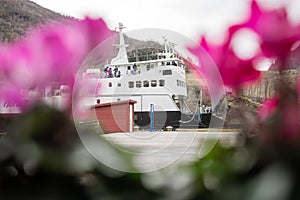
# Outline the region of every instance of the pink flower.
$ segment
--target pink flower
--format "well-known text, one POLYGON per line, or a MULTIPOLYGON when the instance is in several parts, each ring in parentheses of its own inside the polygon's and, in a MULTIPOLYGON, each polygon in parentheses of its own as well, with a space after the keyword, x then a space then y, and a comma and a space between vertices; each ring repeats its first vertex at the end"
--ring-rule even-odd
POLYGON ((273 115, 278 108, 279 104, 279 99, 278 97, 274 97, 276 98, 268 99, 264 100, 261 106, 258 108, 257 113, 258 117, 263 121, 267 119, 273 115))
POLYGON ((284 139, 288 139, 292 141, 293 141, 300 138, 300 123, 299 125, 300 117, 300 111, 299 106, 297 102, 286 101, 281 107, 280 111, 281 113, 281 118, 280 116, 281 122, 281 130, 280 130, 283 135, 284 135, 284 139))
MULTIPOLYGON (((280 141, 281 139, 293 141, 300 138, 300 123, 299 125, 300 115, 299 105, 288 93, 285 99, 279 99, 279 97, 275 97, 272 99, 268 99, 264 101, 262 105, 257 111, 258 116, 262 122, 266 121, 276 114, 277 118, 276 116, 270 125, 270 122, 265 124, 270 130, 273 138, 277 137, 280 141)), ((264 131, 261 133, 265 134, 264 131)))
POLYGON ((87 51, 87 39, 72 23, 67 25, 61 24, 55 24, 48 27, 41 31, 37 31, 29 41, 26 41, 27 45, 31 48, 34 58, 33 62, 32 69, 35 73, 39 73, 41 77, 41 84, 43 85, 49 82, 59 82, 70 85, 72 84, 72 77, 75 73, 80 63, 83 56, 87 51), (42 83, 44 79, 46 82, 42 83))
POLYGON ((252 0, 251 9, 251 13, 249 19, 242 23, 231 28, 233 32, 241 28, 250 28, 258 34, 261 38, 261 49, 263 53, 266 57, 278 57, 282 58, 286 56, 290 51, 292 46, 296 41, 300 39, 300 31, 299 27, 293 26, 288 19, 286 9, 284 8, 279 9, 275 10, 265 10, 259 7, 256 1, 252 0))
POLYGON ((17 86, 21 89, 30 89, 35 87, 38 85, 40 78, 44 78, 41 72, 40 74, 39 71, 33 70, 35 67, 33 62, 34 60, 33 53, 29 45, 20 42, 19 44, 13 45, 9 47, 8 52, 9 59, 7 63, 6 69, 7 81, 17 86))
MULTIPOLYGON (((299 101, 300 101, 300 75, 298 75, 298 79, 296 84, 296 88, 298 96, 299 101)), ((299 103, 300 103, 300 102, 299 102, 299 103)))
POLYGON ((203 78, 206 82, 207 86, 210 91, 215 91, 213 92, 217 94, 220 93, 225 90, 223 81, 217 68, 215 63, 214 62, 205 50, 199 45, 200 46, 194 47, 189 47, 188 50, 192 53, 197 56, 199 62, 201 62, 202 63, 198 66, 191 63, 190 62, 189 67, 191 67, 195 70, 199 77, 203 78))
POLYGON ((25 104, 24 97, 23 99, 22 93, 19 88, 14 86, 14 85, 3 83, 0 86, 0 92, 1 90, 0 100, 1 102, 5 102, 11 104, 20 106, 24 106, 25 104))
POLYGON ((78 23, 78 28, 82 35, 87 39, 87 43, 88 51, 90 51, 94 48, 99 44, 109 37, 113 35, 114 33, 113 31, 109 30, 106 24, 103 20, 104 19, 93 19, 89 17, 86 17, 86 18, 78 23))
MULTIPOLYGON (((1 81, 0 86, 4 86, 5 83, 11 86, 8 88, 14 88, 18 91, 27 90, 35 88, 42 88, 54 82, 63 85, 68 85, 72 90, 74 82, 74 77, 82 61, 98 43, 100 43, 110 36, 111 36, 113 32, 109 30, 102 19, 94 19, 86 18, 85 20, 79 21, 74 21, 67 23, 55 23, 35 29, 30 35, 30 37, 24 39, 10 46, 0 49, 0 73, 1 81)), ((8 91, 6 87, 0 87, 1 97, 13 97, 8 91)))
POLYGON ((257 80, 260 76, 260 72, 255 69, 253 65, 253 59, 243 60, 237 57, 234 53, 230 46, 230 39, 222 44, 218 45, 213 45, 208 43, 203 36, 198 47, 194 48, 189 48, 190 52, 196 55, 201 65, 198 69, 207 81, 208 85, 212 84, 215 89, 224 85, 233 89, 236 93, 243 87, 248 84, 257 80), (215 81, 219 79, 220 76, 223 83, 220 81, 215 81))

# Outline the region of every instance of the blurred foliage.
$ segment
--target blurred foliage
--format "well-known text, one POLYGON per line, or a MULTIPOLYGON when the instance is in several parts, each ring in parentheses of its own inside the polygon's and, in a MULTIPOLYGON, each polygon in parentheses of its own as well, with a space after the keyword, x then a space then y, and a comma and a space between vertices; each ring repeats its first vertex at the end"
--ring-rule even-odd
POLYGON ((89 199, 151 199, 159 194, 148 190, 142 186, 139 174, 119 174, 111 170, 106 169, 100 163, 95 161, 84 148, 79 139, 73 123, 68 115, 42 104, 37 104, 32 109, 13 120, 7 135, 0 138, 0 199, 10 200, 21 199, 40 199, 81 199, 79 200, 89 199), (88 167, 82 167, 83 164, 88 167))
POLYGON ((256 137, 250 137, 242 133, 238 136, 236 142, 228 141, 220 141, 207 156, 192 163, 181 166, 176 166, 152 173, 144 174, 130 174, 118 172, 107 168, 97 161, 86 151, 78 137, 73 123, 68 114, 56 110, 41 104, 37 104, 31 109, 13 120, 7 135, 0 138, 0 198, 6 200, 25 199, 78 199, 82 200, 111 199, 231 199, 247 199, 251 200, 264 199, 299 199, 300 195, 299 181, 300 175, 298 168, 300 161, 300 145, 284 145, 285 143, 268 146, 260 145, 260 139, 256 137))

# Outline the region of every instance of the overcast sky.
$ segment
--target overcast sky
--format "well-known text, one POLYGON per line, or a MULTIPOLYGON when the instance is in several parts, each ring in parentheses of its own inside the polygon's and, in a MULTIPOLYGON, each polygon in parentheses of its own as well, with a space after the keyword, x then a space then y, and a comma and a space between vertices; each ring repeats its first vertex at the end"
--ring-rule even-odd
MULTIPOLYGON (((102 17, 111 29, 117 26, 118 22, 122 22, 127 27, 126 31, 144 28, 159 28, 168 29, 177 32, 186 36, 193 40, 199 40, 200 34, 205 33, 216 38, 218 37, 217 33, 224 31, 228 24, 240 21, 247 16, 247 6, 251 0, 146 0, 60 0, 31 0, 42 6, 57 12, 79 18, 83 18, 87 15, 94 17, 102 17)), ((300 19, 300 0, 259 0, 267 3, 265 4, 272 7, 284 3, 289 2, 289 9, 293 19, 300 19)))

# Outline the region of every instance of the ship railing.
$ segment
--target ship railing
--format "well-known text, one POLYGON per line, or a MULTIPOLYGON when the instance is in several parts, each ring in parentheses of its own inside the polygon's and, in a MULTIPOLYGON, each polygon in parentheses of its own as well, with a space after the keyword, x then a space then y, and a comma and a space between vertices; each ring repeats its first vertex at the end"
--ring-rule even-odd
POLYGON ((118 65, 116 69, 115 67, 117 66, 113 65, 107 69, 101 72, 98 77, 103 78, 119 78, 123 76, 130 76, 139 75, 152 70, 158 69, 162 67, 179 67, 184 69, 185 68, 184 63, 183 63, 177 58, 171 58, 169 59, 162 59, 152 60, 152 62, 147 62, 143 61, 135 63, 131 63, 122 65, 118 65))

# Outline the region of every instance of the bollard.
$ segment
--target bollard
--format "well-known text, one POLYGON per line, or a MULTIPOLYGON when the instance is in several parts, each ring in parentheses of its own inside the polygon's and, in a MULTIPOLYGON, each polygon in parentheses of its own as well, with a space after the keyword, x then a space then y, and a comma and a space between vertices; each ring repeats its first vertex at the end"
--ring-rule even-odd
POLYGON ((139 126, 134 126, 134 132, 140 131, 139 130, 139 126))
POLYGON ((172 126, 168 126, 166 127, 167 131, 172 131, 173 129, 173 127, 172 126))

